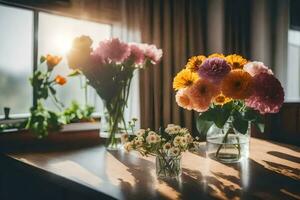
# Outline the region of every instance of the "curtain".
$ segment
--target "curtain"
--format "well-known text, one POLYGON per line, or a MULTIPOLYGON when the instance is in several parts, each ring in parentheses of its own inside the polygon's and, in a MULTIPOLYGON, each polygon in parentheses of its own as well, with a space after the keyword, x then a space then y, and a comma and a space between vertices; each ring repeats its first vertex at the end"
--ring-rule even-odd
POLYGON ((142 42, 153 43, 164 50, 163 61, 157 66, 145 70, 140 73, 140 87, 141 119, 142 127, 146 127, 157 129, 170 123, 182 124, 192 129, 194 118, 194 113, 182 109, 178 107, 175 101, 175 94, 172 87, 172 82, 173 78, 184 66, 188 57, 200 53, 205 54, 206 44, 206 30, 202 27, 206 27, 206 1, 198 0, 168 0, 162 1, 156 0, 143 2, 142 36, 142 42))
POLYGON ((142 127, 146 127, 157 129, 170 123, 177 123, 187 127, 195 132, 195 119, 196 113, 186 111, 178 107, 175 101, 175 94, 172 88, 172 81, 177 72, 183 67, 190 56, 200 54, 208 54, 216 52, 227 54, 234 53, 241 54, 249 59, 262 61, 272 68, 276 75, 285 86, 287 63, 286 59, 287 54, 288 8, 288 1, 282 0, 166 0, 162 1, 156 0, 143 1, 141 29, 142 42, 153 43, 163 49, 164 53, 163 59, 160 65, 154 68, 146 70, 140 74, 140 93, 141 119, 142 127))

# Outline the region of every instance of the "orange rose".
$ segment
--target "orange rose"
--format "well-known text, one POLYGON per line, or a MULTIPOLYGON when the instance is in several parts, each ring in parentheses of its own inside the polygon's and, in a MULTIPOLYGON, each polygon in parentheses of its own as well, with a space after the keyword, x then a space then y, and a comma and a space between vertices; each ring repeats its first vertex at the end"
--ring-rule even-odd
POLYGON ((49 54, 46 56, 46 62, 49 70, 52 70, 58 63, 59 65, 59 63, 62 59, 62 57, 58 56, 53 56, 49 54))
POLYGON ((59 75, 57 75, 55 79, 55 82, 60 85, 64 85, 67 81, 68 80, 64 77, 59 75))

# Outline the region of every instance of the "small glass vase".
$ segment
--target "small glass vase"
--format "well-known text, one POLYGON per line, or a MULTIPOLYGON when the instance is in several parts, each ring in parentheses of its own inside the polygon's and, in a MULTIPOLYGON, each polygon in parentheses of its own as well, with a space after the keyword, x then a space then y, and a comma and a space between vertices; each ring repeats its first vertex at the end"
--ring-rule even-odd
POLYGON ((181 156, 163 156, 157 155, 156 158, 156 175, 161 178, 176 178, 180 176, 182 172, 181 165, 181 156))
POLYGON ((239 162, 249 156, 249 151, 250 129, 250 122, 246 134, 242 134, 234 128, 231 120, 228 120, 223 127, 224 128, 219 128, 214 124, 210 127, 207 133, 206 152, 207 156, 218 161, 225 163, 234 163, 239 162))

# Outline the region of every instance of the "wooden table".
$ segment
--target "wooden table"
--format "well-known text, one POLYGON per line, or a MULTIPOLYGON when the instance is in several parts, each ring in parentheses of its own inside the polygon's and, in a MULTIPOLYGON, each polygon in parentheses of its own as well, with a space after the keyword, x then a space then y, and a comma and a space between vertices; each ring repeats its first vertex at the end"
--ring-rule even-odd
MULTIPOLYGON (((103 145, 74 150, 22 153, 10 153, 1 157, 1 169, 4 165, 7 170, 11 170, 11 174, 20 173, 26 173, 28 177, 33 177, 38 181, 26 180, 22 187, 38 184, 31 190, 27 189, 25 193, 31 192, 31 199, 35 198, 35 192, 40 192, 38 199, 108 199, 112 198, 121 199, 227 199, 300 199, 300 148, 252 138, 250 146, 250 158, 239 164, 223 164, 205 157, 205 153, 201 151, 197 154, 189 153, 184 153, 182 162, 183 174, 179 180, 161 180, 156 178, 154 157, 140 157, 136 152, 128 153, 121 151, 107 151, 103 145), (43 180, 49 182, 46 188, 38 185, 43 185, 43 180), (53 189, 53 185, 59 187, 64 189, 53 189)), ((13 197, 7 191, 8 187, 6 183, 2 181, 1 188, 2 199, 13 197)), ((2 177, 8 176, 5 180, 10 179, 15 184, 21 180, 8 173, 2 170, 2 177)), ((16 185, 14 196, 19 193, 16 185)))

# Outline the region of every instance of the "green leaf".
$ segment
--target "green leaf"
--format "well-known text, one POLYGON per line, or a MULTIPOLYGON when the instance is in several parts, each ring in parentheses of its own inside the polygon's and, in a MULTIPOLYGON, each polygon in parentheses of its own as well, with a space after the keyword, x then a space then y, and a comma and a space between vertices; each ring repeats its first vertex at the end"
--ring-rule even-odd
POLYGON ((255 127, 262 133, 264 133, 265 127, 266 126, 262 123, 254 122, 255 127))
POLYGON ((80 70, 76 69, 77 70, 73 70, 69 75, 68 73, 68 77, 72 77, 77 76, 82 74, 82 72, 80 70))
POLYGON ((223 128, 224 125, 227 121, 230 116, 232 111, 232 107, 231 103, 227 103, 229 104, 226 104, 222 106, 216 106, 214 109, 213 107, 214 111, 214 118, 213 120, 215 124, 218 128, 223 128))
POLYGON ((40 63, 42 63, 46 61, 46 57, 45 56, 41 56, 40 59, 40 63))
POLYGON ((206 139, 206 135, 208 130, 213 124, 213 122, 212 121, 208 121, 204 120, 199 117, 197 117, 196 120, 196 127, 199 133, 200 137, 204 139, 205 137, 206 139))
POLYGON ((249 122, 248 121, 243 119, 243 117, 241 113, 237 111, 236 110, 233 114, 233 122, 232 122, 235 129, 242 134, 246 134, 249 126, 249 122))

